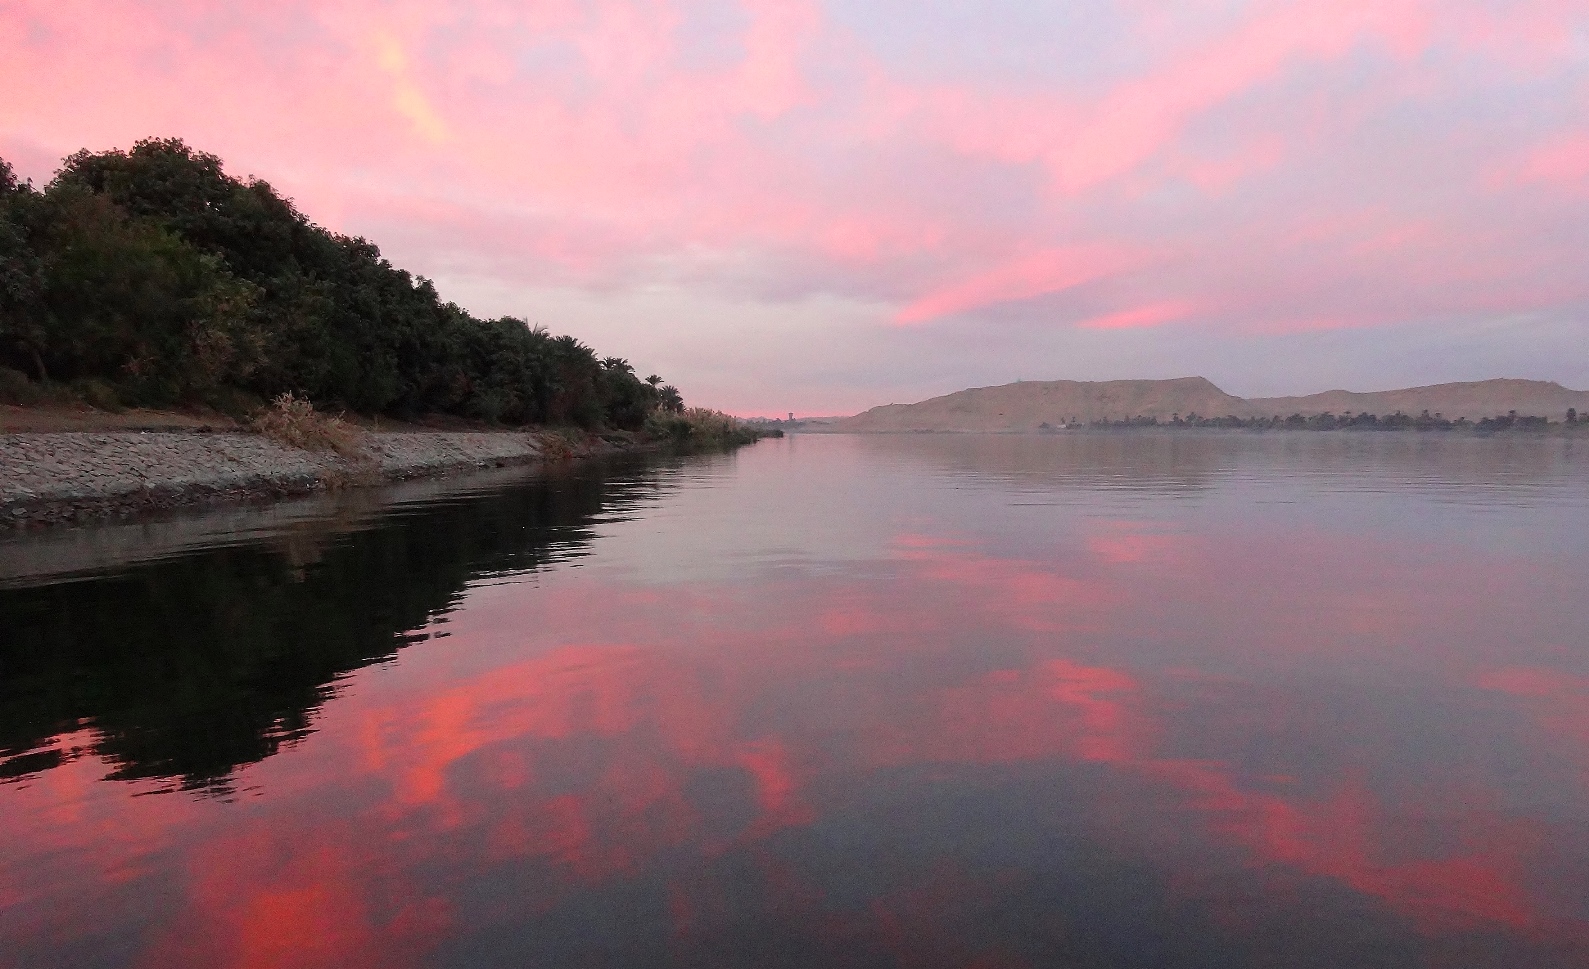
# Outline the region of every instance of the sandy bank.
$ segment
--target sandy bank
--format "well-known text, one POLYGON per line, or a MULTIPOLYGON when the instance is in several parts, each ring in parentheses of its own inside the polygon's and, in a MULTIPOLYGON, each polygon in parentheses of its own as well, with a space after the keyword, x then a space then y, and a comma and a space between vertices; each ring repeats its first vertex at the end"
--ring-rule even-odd
POLYGON ((575 444, 548 432, 446 432, 372 433, 364 436, 365 455, 355 457, 291 448, 254 434, 171 432, 0 434, 0 529, 115 517, 188 505, 257 500, 307 493, 348 484, 373 483, 457 471, 618 452, 620 448, 594 437, 575 444))

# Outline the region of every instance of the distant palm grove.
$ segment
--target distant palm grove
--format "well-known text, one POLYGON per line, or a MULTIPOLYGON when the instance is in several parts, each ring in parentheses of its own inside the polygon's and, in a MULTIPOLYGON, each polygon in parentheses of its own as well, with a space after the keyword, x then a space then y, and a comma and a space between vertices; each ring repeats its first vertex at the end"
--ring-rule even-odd
POLYGON ((0 362, 14 384, 25 374, 42 385, 72 385, 89 401, 157 407, 200 404, 235 413, 289 391, 325 406, 396 416, 449 414, 508 424, 543 423, 638 429, 653 412, 682 410, 678 392, 655 376, 642 380, 623 358, 601 357, 573 337, 553 335, 512 317, 484 321, 440 298, 431 282, 390 265, 373 243, 317 227, 263 180, 241 181, 224 173, 220 160, 175 140, 145 140, 128 152, 76 153, 42 191, 17 181, 12 166, 0 159, 0 362))

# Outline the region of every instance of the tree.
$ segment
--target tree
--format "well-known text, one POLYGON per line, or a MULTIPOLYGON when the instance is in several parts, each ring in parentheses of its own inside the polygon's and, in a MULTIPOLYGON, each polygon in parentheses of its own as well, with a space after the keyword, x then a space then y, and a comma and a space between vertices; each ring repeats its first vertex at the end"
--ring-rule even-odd
POLYGON ((248 376, 258 349, 246 324, 256 296, 254 287, 227 274, 219 258, 202 253, 151 223, 132 219, 102 196, 68 186, 43 200, 48 220, 39 235, 47 255, 41 260, 42 308, 47 334, 39 353, 62 378, 93 377, 118 382, 129 401, 165 406, 248 376))
POLYGON ((41 356, 45 341, 45 332, 39 302, 41 291, 41 260, 31 244, 30 229, 38 199, 30 184, 17 182, 12 165, 0 158, 0 355, 9 350, 25 359, 40 381, 48 381, 49 375, 41 356))
POLYGON ((439 411, 507 423, 545 422, 638 429, 651 411, 678 399, 655 375, 642 382, 627 359, 599 356, 579 341, 509 318, 485 321, 442 299, 431 282, 391 265, 374 243, 317 227, 265 181, 228 176, 218 158, 173 139, 147 139, 127 151, 74 153, 42 193, 18 184, 9 165, 0 166, 0 361, 47 376, 107 380, 127 399, 154 404, 225 399, 230 392, 267 399, 289 391, 322 404, 401 416, 439 411))

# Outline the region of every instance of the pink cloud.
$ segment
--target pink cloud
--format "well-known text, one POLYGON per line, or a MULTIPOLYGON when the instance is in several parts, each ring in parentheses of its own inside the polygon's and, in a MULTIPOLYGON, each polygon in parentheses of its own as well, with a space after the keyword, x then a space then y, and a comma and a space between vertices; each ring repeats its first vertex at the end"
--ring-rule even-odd
POLYGON ((289 192, 315 220, 376 237, 400 263, 433 275, 442 269, 588 293, 671 285, 768 302, 824 294, 870 307, 877 327, 948 318, 972 327, 986 308, 1097 283, 1113 311, 1086 326, 1144 326, 1171 305, 1197 306, 1201 325, 1232 334, 1294 318, 1354 327, 1571 307, 1589 298, 1589 263, 1560 227, 1589 217, 1589 107, 1572 38, 1585 28, 1583 5, 1565 0, 1524 0, 1501 11, 1485 0, 1266 0, 1241 6, 1100 5, 1093 13, 1116 24, 1124 46, 1102 59, 1076 36, 1007 39, 1050 44, 1052 71, 971 70, 924 50, 904 67, 874 37, 816 1, 737 0, 715 40, 700 35, 698 0, 331 2, 23 0, 0 7, 0 143, 59 156, 81 147, 126 146, 143 135, 179 135, 289 192))
POLYGON ((1119 311, 1083 320, 1076 325, 1082 328, 1101 330, 1158 326, 1184 317, 1192 310, 1187 304, 1174 302, 1152 304, 1119 311))
POLYGON ((1178 153, 1176 157, 1168 160, 1167 168, 1172 173, 1180 175, 1205 192, 1212 194, 1227 194, 1252 176, 1278 168, 1288 151, 1284 139, 1272 133, 1266 133, 1241 144, 1233 145, 1228 153, 1215 157, 1199 153, 1178 153))
POLYGON ((915 324, 987 306, 1058 292, 1125 269, 1135 261, 1130 255, 1115 249, 1100 247, 1064 247, 1039 251, 926 293, 899 311, 895 321, 902 324, 915 324))
POLYGON ((1521 183, 1545 183, 1556 189, 1563 189, 1578 194, 1589 188, 1589 133, 1570 133, 1532 149, 1513 165, 1495 172, 1497 181, 1513 181, 1521 183))
POLYGON ((1298 63, 1338 60, 1370 41, 1405 58, 1419 51, 1426 35, 1428 18, 1418 2, 1309 2, 1261 6, 1257 14, 1203 44, 1195 45, 1139 77, 1132 77, 1094 97, 1058 99, 1052 94, 978 97, 963 89, 940 90, 928 104, 939 118, 933 123, 960 150, 1012 162, 1042 161, 1060 192, 1075 196, 1134 169, 1176 141, 1195 116, 1276 78, 1298 63))

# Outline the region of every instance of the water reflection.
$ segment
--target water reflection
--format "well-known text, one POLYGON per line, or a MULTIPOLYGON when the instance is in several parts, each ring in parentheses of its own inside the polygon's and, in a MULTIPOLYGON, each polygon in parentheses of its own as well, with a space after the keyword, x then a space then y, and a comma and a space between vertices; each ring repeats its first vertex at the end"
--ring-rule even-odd
POLYGON ((0 593, 8 629, 30 630, 32 647, 5 650, 4 721, 14 751, 53 736, 62 758, 0 791, 0 925, 17 965, 1550 966, 1589 966, 1589 618, 1579 604, 1589 576, 1583 481, 1541 456, 1538 488, 1478 510, 1458 500, 1473 453, 1363 461, 1353 503, 1294 506, 1334 458, 1232 446, 1219 436, 1211 454, 1174 459, 1208 468, 1197 488, 1140 486, 1166 477, 1059 449, 1000 465, 985 440, 809 439, 761 444, 735 461, 522 487, 396 517, 319 544, 313 563, 271 546, 224 549, 93 581, 0 593), (180 777, 189 786, 227 785, 231 799, 141 795, 180 777), (1389 488, 1396 480, 1441 480, 1442 494, 1389 488), (1024 500, 1058 473, 1057 505, 1024 500), (564 558, 525 581, 480 581, 564 558))
POLYGON ((1548 498, 1559 488, 1582 493, 1582 472, 1589 459, 1584 442, 1571 438, 1480 437, 1431 434, 1203 432, 1143 430, 1126 433, 1083 432, 1060 435, 952 434, 873 435, 854 442, 866 452, 926 469, 949 469, 959 475, 1042 491, 1103 489, 1154 496, 1185 496, 1229 485, 1232 480, 1253 477, 1306 482, 1310 489, 1359 491, 1385 489, 1416 493, 1445 492, 1444 497, 1506 501, 1520 494, 1548 498))
POLYGON ((0 594, 0 627, 8 631, 0 651, 0 779, 21 777, 90 753, 112 765, 111 779, 170 778, 184 787, 227 793, 234 768, 264 758, 308 733, 313 713, 349 671, 394 657, 398 649, 430 635, 410 633, 449 611, 469 581, 493 572, 529 570, 582 554, 590 540, 592 516, 630 507, 656 489, 655 479, 574 475, 532 480, 519 473, 520 487, 448 501, 428 487, 393 507, 357 492, 344 496, 295 509, 220 513, 221 521, 249 523, 259 540, 183 556, 195 536, 216 535, 211 519, 119 527, 131 535, 63 533, 21 537, 0 550, 18 588, 0 594), (20 566, 31 561, 74 578, 85 556, 113 573, 95 581, 33 583, 20 566), (160 547, 150 533, 167 544, 170 557, 141 567, 128 567, 160 547), (388 513, 375 528, 370 516, 381 509, 388 513), (65 733, 85 742, 55 740, 65 733))

